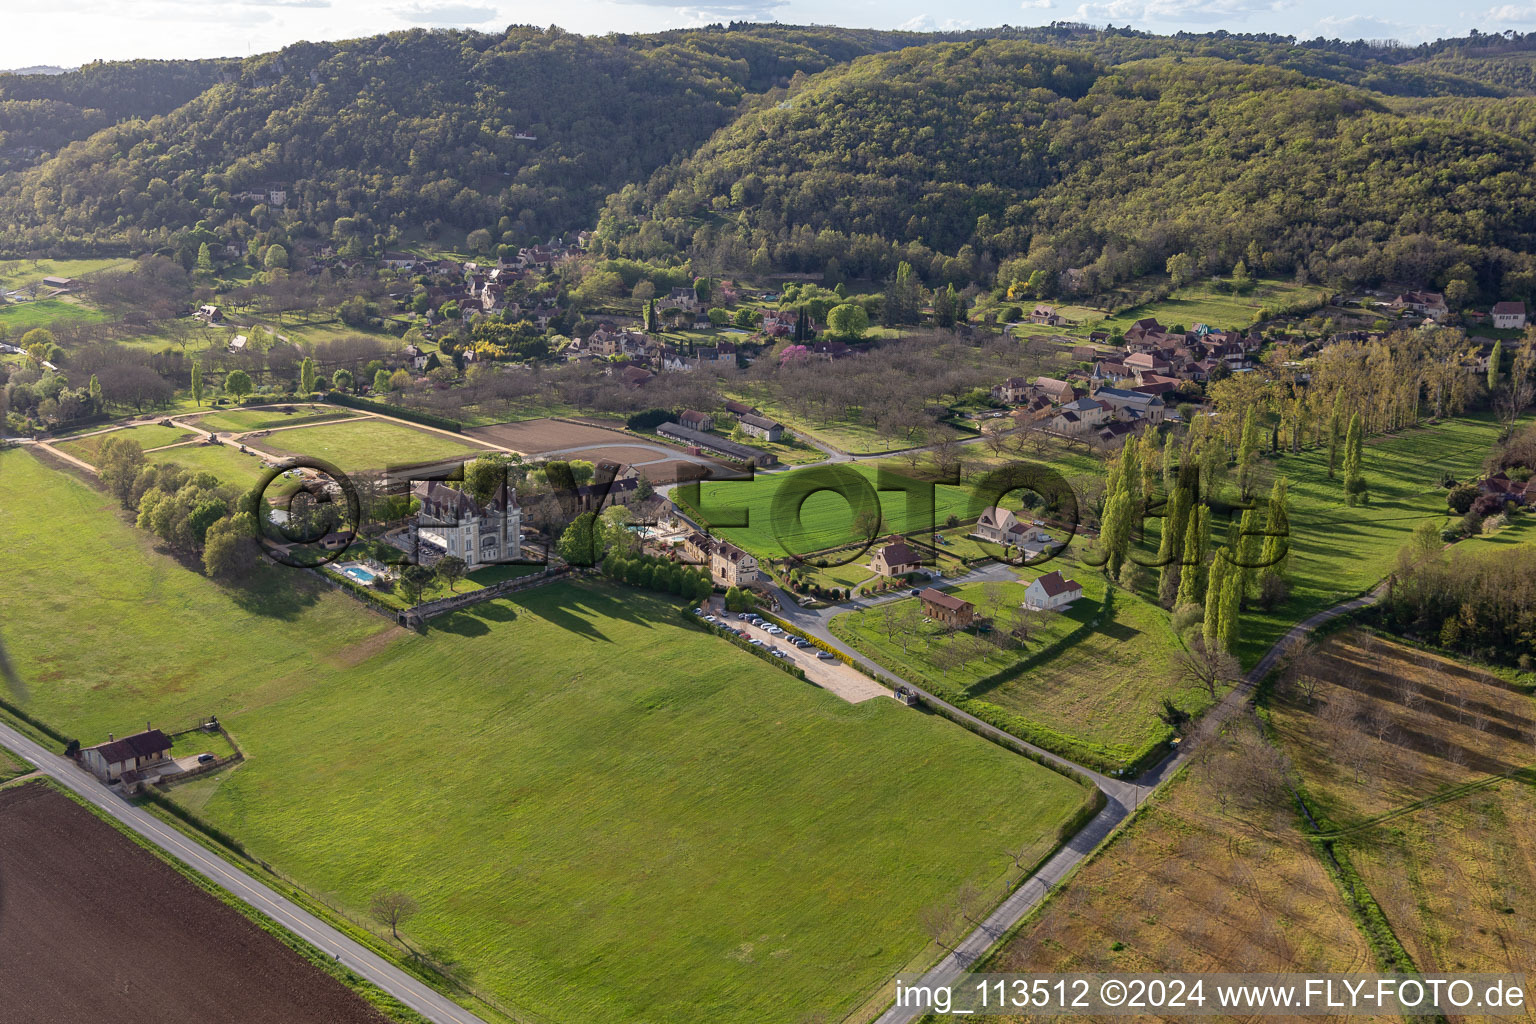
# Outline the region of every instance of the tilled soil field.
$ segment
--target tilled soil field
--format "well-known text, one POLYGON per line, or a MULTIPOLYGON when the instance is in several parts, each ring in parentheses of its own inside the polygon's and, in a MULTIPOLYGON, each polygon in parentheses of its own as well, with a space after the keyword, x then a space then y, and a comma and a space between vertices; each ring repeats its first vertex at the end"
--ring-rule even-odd
POLYGON ((132 1020, 171 1024, 237 1020, 247 1024, 385 1024, 388 1020, 351 991, 84 808, 39 781, 0 792, 0 1024, 92 1024, 104 1020, 132 1020))

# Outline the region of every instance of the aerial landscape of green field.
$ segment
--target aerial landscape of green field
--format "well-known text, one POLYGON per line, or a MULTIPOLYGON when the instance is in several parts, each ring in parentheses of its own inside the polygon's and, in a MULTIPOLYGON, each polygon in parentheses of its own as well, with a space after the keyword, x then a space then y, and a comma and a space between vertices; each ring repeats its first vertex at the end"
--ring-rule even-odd
POLYGON ((0 840, 0 1024, 97 1024, 935 1024, 983 1010, 1026 1024, 1084 1006, 976 1006, 978 972, 1148 974, 1136 1019, 1183 1020, 1163 976, 1267 975, 1205 1014, 1231 1020, 1341 1017, 1302 980, 1488 975, 1483 1006, 1379 1000, 1347 1009, 1369 1021, 1527 1019, 1510 1000, 1536 963, 1536 11, 1516 3, 1447 12, 1428 0, 1102 2, 661 5, 249 0, 117 5, 85 1, 8 11, 0 51, 0 840))
POLYGON ((561 584, 451 618, 423 638, 398 631, 341 596, 274 568, 256 591, 230 593, 150 551, 96 491, 16 451, 0 457, 3 529, 49 557, 83 559, 73 599, 55 600, 41 583, 29 603, 54 624, 43 636, 11 617, 14 657, 35 686, 30 712, 90 739, 143 718, 164 722, 217 713, 251 758, 233 773, 174 791, 289 877, 360 909, 378 888, 408 890, 425 909, 412 923, 412 938, 463 963, 496 998, 538 1013, 644 1020, 659 1007, 673 1020, 755 1020, 769 1001, 794 1000, 803 1012, 837 1009, 925 950, 917 913, 967 885, 1000 886, 1013 864, 1001 851, 1025 845, 1047 853, 1059 827, 1089 796, 1077 783, 980 741, 940 718, 912 715, 892 702, 850 706, 677 621, 672 607, 634 591, 561 584), (101 542, 90 554, 51 537, 59 524, 94 530, 101 542), (367 796, 384 788, 396 795, 389 815, 370 811, 367 796), (584 922, 577 944, 559 914, 534 912, 560 906, 584 922), (29 519, 35 501, 56 510, 49 528, 29 519), (689 963, 687 987, 654 968, 689 963), (690 664, 688 674, 660 675, 641 665, 690 664), (444 801, 467 812, 444 828, 444 801), (107 622, 89 614, 106 603, 121 610, 107 622), (120 657, 125 635, 136 635, 134 660, 120 657), (862 939, 849 945, 848 920, 862 939))

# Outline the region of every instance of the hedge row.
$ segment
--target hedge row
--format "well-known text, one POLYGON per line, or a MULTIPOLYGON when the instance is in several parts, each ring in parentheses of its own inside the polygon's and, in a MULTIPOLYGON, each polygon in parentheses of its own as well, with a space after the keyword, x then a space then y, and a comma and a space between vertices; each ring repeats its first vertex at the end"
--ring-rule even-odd
POLYGON ((699 628, 718 635, 802 681, 808 682, 808 678, 802 669, 797 667, 785 659, 777 658, 770 654, 766 647, 752 644, 740 638, 726 625, 708 623, 692 611, 691 607, 679 608, 679 615, 687 622, 699 628))
POLYGON ((47 724, 35 718, 20 708, 4 700, 0 700, 0 708, 34 728, 67 747, 74 741, 72 737, 66 736, 47 724))
POLYGON ((369 411, 404 420, 455 432, 463 432, 465 426, 459 421, 406 407, 402 407, 332 391, 325 393, 324 398, 326 402, 360 410, 369 411))

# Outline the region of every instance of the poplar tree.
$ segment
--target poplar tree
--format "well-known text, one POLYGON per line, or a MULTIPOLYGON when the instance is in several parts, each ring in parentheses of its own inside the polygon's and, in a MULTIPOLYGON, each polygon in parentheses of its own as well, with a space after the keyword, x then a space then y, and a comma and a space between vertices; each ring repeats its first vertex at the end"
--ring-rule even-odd
POLYGON ((1492 348, 1489 358, 1487 372, 1487 387, 1490 392, 1494 391, 1498 385, 1500 364, 1502 357, 1502 340, 1496 340, 1492 348))
POLYGON ((200 360, 194 360, 191 367, 191 387, 193 396, 197 405, 200 407, 204 392, 202 369, 200 360))
POLYGON ((309 394, 314 391, 318 381, 318 374, 312 357, 306 357, 301 364, 300 371, 300 383, 301 391, 305 394, 309 394))
POLYGON ((1261 560, 1266 574, 1270 573, 1283 578, 1288 570, 1289 555, 1288 494, 1285 478, 1277 478, 1273 484, 1267 510, 1266 533, 1264 540, 1261 560))
POLYGON ((1204 530, 1208 528, 1208 509, 1202 506, 1191 509, 1181 550, 1181 568, 1179 588, 1175 606, 1200 602, 1205 569, 1202 537, 1204 530))
POLYGON ((1366 484, 1363 473, 1363 447, 1362 424, 1360 414, 1355 412, 1350 419, 1344 447, 1343 468, 1347 504, 1354 505, 1367 500, 1368 496, 1366 484))
POLYGON ((1205 587, 1206 597, 1202 627, 1203 640, 1208 650, 1214 650, 1221 633, 1221 624, 1223 585, 1226 560, 1219 554, 1211 560, 1207 574, 1205 587))
POLYGON ((1341 432, 1342 400, 1342 391, 1337 391, 1335 395, 1329 426, 1328 461, 1328 475, 1330 479, 1334 478, 1338 462, 1338 449, 1341 432))
POLYGON ((1253 476, 1260 444, 1259 430, 1254 411, 1251 405, 1245 415, 1238 452, 1238 464, 1239 488, 1245 498, 1249 496, 1253 483, 1253 476))
POLYGON ((1242 575, 1229 569, 1222 574, 1222 596, 1218 640, 1222 648, 1230 653, 1235 652, 1239 636, 1239 623, 1242 594, 1242 575))
POLYGON ((88 393, 91 400, 94 411, 98 412, 102 411, 102 389, 97 375, 92 374, 88 386, 88 393))

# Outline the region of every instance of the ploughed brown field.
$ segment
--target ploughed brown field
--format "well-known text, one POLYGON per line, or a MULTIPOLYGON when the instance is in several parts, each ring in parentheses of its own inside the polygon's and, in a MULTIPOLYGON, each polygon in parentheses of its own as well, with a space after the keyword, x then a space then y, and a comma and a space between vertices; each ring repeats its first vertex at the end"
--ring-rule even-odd
POLYGON ((94 1024, 103 1020, 188 1024, 235 1020, 251 1024, 387 1024, 387 1018, 262 929, 197 886, 104 821, 47 784, 36 782, 0 791, 0 1024, 94 1024))

